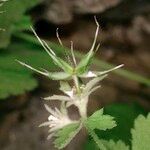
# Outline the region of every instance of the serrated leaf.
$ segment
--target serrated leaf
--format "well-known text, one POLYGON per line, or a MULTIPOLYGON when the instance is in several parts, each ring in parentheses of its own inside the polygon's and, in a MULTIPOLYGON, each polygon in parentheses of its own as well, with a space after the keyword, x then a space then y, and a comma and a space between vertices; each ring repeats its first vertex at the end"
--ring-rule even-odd
POLYGON ((115 127, 116 126, 116 122, 114 121, 114 117, 113 117, 109 115, 103 115, 103 109, 101 109, 97 111, 87 119, 86 123, 85 121, 86 126, 92 130, 96 129, 103 130, 111 129, 115 127))
POLYGON ((29 91, 37 87, 38 83, 37 83, 36 79, 33 78, 31 74, 29 74, 21 72, 16 72, 5 70, 0 70, 0 99, 2 99, 6 98, 11 95, 19 95, 24 93, 25 91, 29 91))
POLYGON ((150 112, 147 117, 142 116, 144 115, 139 115, 136 119, 134 125, 134 129, 131 130, 132 136, 132 150, 149 150, 150 148, 150 112))
POLYGON ((117 123, 117 127, 113 128, 112 130, 102 131, 97 131, 98 134, 101 139, 110 140, 108 139, 113 139, 115 141, 121 140, 125 142, 126 144, 130 145, 131 140, 131 136, 130 131, 132 127, 133 129, 134 119, 140 114, 145 114, 145 110, 140 106, 136 104, 130 104, 120 103, 116 103, 109 105, 105 107, 105 113, 114 117, 117 123))
POLYGON ((85 143, 83 150, 99 150, 98 146, 97 145, 94 141, 94 140, 89 139, 86 141, 86 145, 85 143))
POLYGON ((78 123, 74 123, 69 125, 68 125, 65 127, 59 130, 56 134, 56 140, 54 142, 56 148, 61 149, 67 146, 70 142, 80 130, 81 128, 80 124, 78 123))
POLYGON ((56 67, 46 54, 44 51, 40 50, 41 48, 33 45, 24 41, 21 41, 17 40, 17 43, 14 42, 8 47, 7 52, 3 51, 0 52, 0 99, 3 99, 13 95, 16 95, 25 93, 26 91, 33 90, 37 85, 37 80, 32 76, 33 72, 32 72, 18 64, 15 60, 16 59, 22 60, 31 64, 35 67, 40 68, 48 68, 52 69, 56 68, 56 67))
POLYGON ((1 33, 0 36, 0 47, 3 48, 7 46, 8 46, 8 45, 10 41, 11 35, 14 31, 14 27, 16 23, 20 22, 25 12, 40 2, 39 0, 9 0, 8 2, 7 0, 7 4, 6 2, 2 7, 5 12, 1 15, 0 16, 0 27, 5 29, 6 31, 1 33))
MULTIPOLYGON (((102 143, 103 141, 103 143, 107 149, 108 150, 129 150, 129 146, 124 143, 124 142, 120 140, 116 142, 115 142, 112 140, 107 141, 105 140, 100 140, 102 143)), ((93 140, 89 140, 85 146, 84 150, 99 150, 99 149, 93 140)))
POLYGON ((129 150, 129 146, 127 146, 124 142, 120 140, 116 142, 115 142, 112 140, 108 141, 104 140, 100 140, 105 146, 107 150, 129 150))

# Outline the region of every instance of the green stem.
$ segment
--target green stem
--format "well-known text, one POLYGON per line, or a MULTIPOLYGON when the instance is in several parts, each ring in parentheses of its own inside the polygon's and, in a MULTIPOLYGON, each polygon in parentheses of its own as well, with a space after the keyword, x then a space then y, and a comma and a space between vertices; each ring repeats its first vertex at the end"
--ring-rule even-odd
POLYGON ((99 138, 95 132, 93 131, 95 130, 88 129, 88 131, 90 135, 93 139, 97 145, 100 150, 107 150, 105 146, 103 144, 99 139, 99 138))
POLYGON ((80 115, 83 119, 87 119, 87 104, 83 103, 81 103, 78 107, 80 115))
POLYGON ((78 78, 75 74, 73 77, 73 80, 78 94, 82 93, 81 92, 79 82, 78 78))

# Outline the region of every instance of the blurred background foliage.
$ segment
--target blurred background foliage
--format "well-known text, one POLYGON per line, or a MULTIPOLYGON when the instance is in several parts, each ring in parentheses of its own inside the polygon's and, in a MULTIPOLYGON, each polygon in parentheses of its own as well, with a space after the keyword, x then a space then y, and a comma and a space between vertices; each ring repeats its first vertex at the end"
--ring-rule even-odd
MULTIPOLYGON (((99 0, 95 1, 85 0, 78 0, 74 1, 64 0, 8 0, 0 7, 0 11, 4 11, 0 15, 0 28, 5 29, 5 31, 0 31, 0 104, 2 125, 0 127, 0 142, 8 138, 8 133, 6 136, 6 132, 10 131, 10 135, 15 132, 18 139, 20 139, 15 128, 11 132, 10 129, 12 122, 17 122, 21 112, 27 109, 31 114, 36 111, 35 106, 39 107, 39 103, 34 105, 34 107, 26 99, 30 99, 36 102, 41 95, 45 92, 51 94, 56 91, 58 86, 54 83, 35 75, 27 69, 19 65, 14 59, 17 59, 39 68, 45 68, 49 70, 57 69, 30 30, 30 26, 34 26, 39 35, 47 40, 49 44, 55 51, 60 56, 64 57, 64 52, 63 48, 56 44, 56 40, 55 31, 58 26, 60 29, 60 34, 65 45, 68 47, 71 39, 75 42, 76 56, 80 60, 84 54, 89 47, 90 47, 94 35, 95 27, 93 16, 96 15, 101 25, 102 31, 100 32, 98 42, 101 41, 101 48, 93 62, 93 69, 104 70, 110 68, 115 64, 125 63, 125 68, 115 71, 115 75, 110 77, 103 84, 104 87, 99 95, 96 92, 92 99, 94 99, 90 105, 89 113, 95 109, 106 105, 105 111, 109 114, 113 115, 118 123, 118 126, 111 131, 97 134, 104 139, 112 139, 116 140, 120 139, 130 145, 130 130, 133 126, 134 119, 141 113, 145 115, 149 111, 150 105, 149 97, 150 99, 149 91, 150 81, 149 76, 150 62, 149 60, 150 18, 149 14, 150 10, 150 4, 149 0, 139 1, 141 0, 104 0, 106 1, 99 0), (33 90, 36 89, 29 98, 28 92, 33 90), (28 102, 30 106, 25 106, 28 102), (14 117, 16 121, 12 121, 14 117)), ((85 149, 93 149, 94 145, 89 137, 85 149)), ((5 148, 8 150, 18 150, 20 145, 17 145, 14 141, 11 143, 16 144, 16 148, 11 145, 5 148)), ((33 146, 32 149, 38 149, 42 148, 46 150, 49 145, 45 143, 45 146, 33 146)), ((28 124, 24 123, 27 127, 27 129, 32 126, 32 119, 29 121, 27 116, 28 124)), ((40 112, 45 116, 44 112, 40 110, 37 114, 41 116, 40 112)), ((25 148, 30 150, 27 141, 25 148)), ((32 143, 37 143, 40 139, 34 138, 37 140, 32 143)), ((28 132, 24 139, 28 138, 29 134, 28 132)), ((22 115, 26 115, 26 110, 22 115)), ((65 49, 69 52, 69 48, 65 49)))

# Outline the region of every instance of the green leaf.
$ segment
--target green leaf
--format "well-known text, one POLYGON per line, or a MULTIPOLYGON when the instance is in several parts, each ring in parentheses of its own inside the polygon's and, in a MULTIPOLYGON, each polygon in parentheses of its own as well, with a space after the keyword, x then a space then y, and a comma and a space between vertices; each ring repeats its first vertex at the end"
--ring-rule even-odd
POLYGON ((94 141, 95 140, 88 139, 83 147, 83 150, 99 150, 98 146, 97 145, 94 141))
POLYGON ((95 131, 87 127, 86 127, 90 136, 92 137, 94 141, 98 148, 98 149, 103 150, 107 150, 105 146, 101 141, 95 132, 95 131))
POLYGON ((60 81, 60 88, 59 89, 64 92, 67 91, 71 91, 71 87, 68 82, 62 81, 60 81))
POLYGON ((101 109, 97 111, 88 118, 85 123, 87 127, 91 129, 92 130, 97 129, 102 130, 106 131, 105 130, 114 128, 116 126, 116 122, 115 122, 113 117, 109 115, 103 115, 103 109, 101 109))
MULTIPOLYGON (((137 74, 139 73, 134 72, 124 69, 120 68, 122 69, 116 70, 112 73, 114 73, 120 76, 130 80, 135 81, 139 83, 141 83, 149 87, 150 87, 150 79, 142 75, 137 74)), ((96 58, 93 58, 93 63, 98 67, 102 69, 102 70, 104 69, 108 70, 106 69, 110 69, 116 66, 114 66, 114 65, 104 61, 105 60, 100 60, 96 58)), ((80 52, 76 51, 75 50, 75 55, 78 59, 82 59, 84 56, 84 54, 80 52)))
POLYGON ((49 72, 49 78, 53 80, 67 80, 72 76, 70 74, 63 72, 49 72))
POLYGON ((76 68, 76 72, 78 75, 83 74, 87 72, 89 68, 89 66, 91 63, 92 59, 94 55, 94 52, 93 51, 89 51, 85 56, 80 62, 77 66, 76 68))
POLYGON ((4 70, 0 70, 0 99, 2 99, 6 98, 11 95, 18 95, 22 94, 26 91, 29 91, 37 87, 38 83, 37 83, 36 79, 33 78, 31 74, 28 74, 23 72, 19 72, 4 70))
POLYGON ((0 8, 4 3, 5 2, 8 0, 4 1, 6 0, 0 0, 0 8))
POLYGON ((31 18, 30 16, 24 15, 20 20, 20 21, 15 23, 13 26, 13 28, 14 32, 18 31, 29 30, 29 26, 30 27, 32 23, 31 18))
POLYGON ((72 74, 73 72, 73 68, 67 63, 63 60, 61 58, 57 57, 57 58, 59 61, 61 65, 59 66, 67 73, 72 74))
POLYGON ((116 142, 115 142, 112 140, 108 141, 104 140, 100 140, 105 146, 107 150, 129 150, 129 146, 128 146, 123 142, 120 140, 116 142))
POLYGON ((62 69, 67 73, 72 74, 73 72, 73 68, 69 65, 71 64, 69 64, 62 59, 57 56, 51 47, 49 47, 49 46, 44 40, 40 39, 40 38, 37 34, 33 28, 31 28, 34 34, 39 42, 43 48, 48 54, 55 64, 62 69))
POLYGON ((94 78, 89 81, 86 85, 84 90, 88 92, 87 95, 89 92, 90 91, 91 91, 94 86, 99 82, 104 79, 107 75, 102 75, 104 76, 94 78))
POLYGON ((95 22, 97 26, 97 28, 95 34, 94 40, 91 48, 89 51, 84 57, 77 66, 75 71, 77 71, 75 72, 79 75, 83 74, 87 72, 89 68, 93 57, 96 52, 99 48, 100 44, 98 44, 98 45, 95 49, 96 44, 97 39, 99 31, 99 24, 95 16, 95 22), (94 52, 94 48, 95 50, 94 52))
MULTIPOLYGON (((124 143, 124 142, 120 140, 116 142, 115 142, 112 140, 107 141, 105 140, 100 139, 101 142, 103 143, 107 150, 129 150, 129 146, 124 143)), ((94 141, 89 140, 86 144, 84 150, 99 150, 99 149, 95 143, 94 141)))
POLYGON ((117 123, 117 127, 113 128, 112 130, 102 131, 97 131, 97 133, 101 139, 109 140, 112 139, 115 141, 121 140, 125 142, 126 144, 130 144, 131 140, 130 141, 131 137, 130 131, 133 126, 134 122, 134 119, 140 114, 144 114, 146 113, 144 109, 140 106, 136 104, 131 104, 120 103, 116 103, 106 106, 104 111, 105 113, 110 115, 114 117, 117 123))
POLYGON ((49 59, 49 58, 45 52, 46 51, 41 51, 41 48, 33 45, 24 41, 17 40, 17 43, 13 42, 8 48, 6 53, 6 51, 0 51, 0 99, 3 99, 13 95, 16 95, 25 93, 27 91, 32 90, 36 87, 37 87, 38 82, 37 81, 33 76, 33 72, 28 69, 27 69, 16 62, 15 59, 18 59, 26 62, 33 65, 34 67, 41 68, 52 69, 56 68, 51 59, 49 59))
POLYGON ((131 130, 132 136, 132 150, 149 150, 150 148, 150 112, 147 117, 142 116, 144 115, 139 115, 136 119, 134 125, 134 129, 131 130))
POLYGON ((80 130, 81 128, 80 124, 78 123, 74 123, 69 125, 68 125, 65 127, 61 129, 56 133, 56 137, 57 137, 55 141, 54 142, 56 148, 61 149, 67 146, 70 142, 80 130))
MULTIPOLYGON (((150 86, 150 80, 147 78, 143 76, 121 68, 122 69, 117 70, 112 73, 114 73, 123 77, 131 80, 136 81, 143 84, 147 86, 150 86)), ((37 41, 36 41, 34 37, 30 35, 23 33, 16 34, 15 32, 15 37, 17 37, 24 40, 28 42, 30 42, 34 45, 38 45, 39 47, 40 43, 37 41)), ((115 66, 102 60, 101 60, 94 58, 93 61, 94 64, 98 67, 102 69, 110 69, 114 67, 115 67, 115 66)), ((54 43, 50 43, 50 47, 53 49, 55 49, 60 52, 61 52, 61 55, 64 49, 60 46, 54 43)), ((78 59, 82 59, 84 56, 84 54, 80 52, 75 51, 75 55, 78 59)), ((70 50, 66 48, 66 49, 69 53, 70 50)))
POLYGON ((6 1, 8 2, 3 4, 2 9, 6 12, 1 15, 0 16, 0 27, 5 29, 6 31, 1 33, 0 36, 0 47, 3 48, 7 46, 8 46, 8 45, 10 41, 11 35, 14 31, 15 27, 14 29, 15 24, 17 24, 22 21, 22 18, 25 12, 34 6, 39 3, 39 0, 8 0, 10 1, 6 1))

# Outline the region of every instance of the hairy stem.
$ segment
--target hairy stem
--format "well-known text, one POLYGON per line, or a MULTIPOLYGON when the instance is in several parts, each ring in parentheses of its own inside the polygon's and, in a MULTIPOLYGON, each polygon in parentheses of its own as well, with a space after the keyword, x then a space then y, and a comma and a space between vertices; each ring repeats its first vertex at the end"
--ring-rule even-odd
POLYGON ((75 86, 78 97, 79 96, 79 100, 76 106, 77 106, 81 117, 85 119, 86 117, 87 119, 87 100, 86 99, 84 100, 85 99, 80 99, 82 97, 80 97, 82 93, 82 91, 80 87, 80 85, 79 78, 75 75, 74 74, 73 79, 75 86))
POLYGON ((87 117, 87 104, 84 103, 84 104, 81 103, 78 107, 80 115, 83 119, 86 119, 87 117))
POLYGON ((93 139, 97 145, 100 150, 107 150, 105 146, 103 144, 99 139, 99 138, 95 132, 93 132, 95 131, 88 128, 88 131, 90 135, 93 139))
POLYGON ((77 93, 80 94, 81 92, 79 81, 77 76, 75 75, 74 74, 73 79, 76 89, 77 93))

